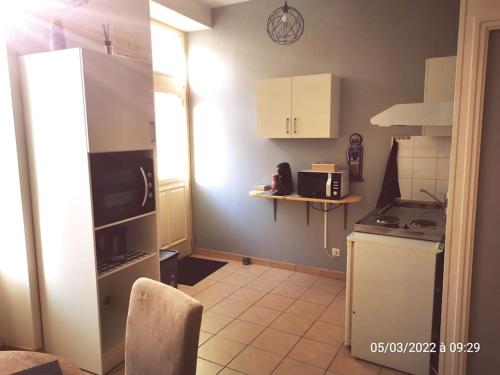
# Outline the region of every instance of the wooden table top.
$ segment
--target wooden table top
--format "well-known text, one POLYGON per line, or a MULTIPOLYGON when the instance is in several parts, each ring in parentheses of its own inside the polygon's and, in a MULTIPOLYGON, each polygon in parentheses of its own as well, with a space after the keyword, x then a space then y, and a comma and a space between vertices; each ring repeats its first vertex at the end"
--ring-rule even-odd
POLYGON ((0 351, 0 375, 5 375, 29 369, 33 367, 57 360, 64 375, 81 375, 85 373, 74 365, 67 361, 58 357, 49 354, 36 352, 24 351, 0 351))
POLYGON ((280 196, 271 194, 270 191, 265 191, 253 190, 249 192, 250 197, 261 198, 279 200, 308 202, 317 203, 342 204, 348 204, 357 203, 364 199, 364 195, 348 195, 343 198, 338 200, 328 199, 315 198, 303 197, 295 193, 288 195, 280 196))

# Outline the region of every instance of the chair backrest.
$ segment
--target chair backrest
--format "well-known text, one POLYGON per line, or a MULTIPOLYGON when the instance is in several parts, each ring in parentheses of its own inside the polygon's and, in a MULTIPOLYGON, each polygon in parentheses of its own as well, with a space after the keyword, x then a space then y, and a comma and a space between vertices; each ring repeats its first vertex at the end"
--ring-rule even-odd
POLYGON ((174 288, 156 281, 145 278, 140 278, 133 285, 130 298, 126 330, 125 351, 125 375, 196 375, 196 366, 199 334, 203 307, 199 302, 174 288))

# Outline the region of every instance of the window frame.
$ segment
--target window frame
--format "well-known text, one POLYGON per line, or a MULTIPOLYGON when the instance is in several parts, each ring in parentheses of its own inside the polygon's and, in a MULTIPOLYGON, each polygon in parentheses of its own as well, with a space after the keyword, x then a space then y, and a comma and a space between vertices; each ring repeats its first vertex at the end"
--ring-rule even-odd
MULTIPOLYGON (((188 106, 188 88, 187 65, 187 52, 186 33, 172 27, 162 22, 152 18, 150 21, 151 25, 155 25, 166 29, 179 35, 182 39, 183 49, 186 67, 186 74, 182 80, 164 73, 153 71, 154 87, 153 89, 155 93, 160 92, 177 95, 182 101, 185 113, 186 124, 185 122, 186 130, 185 134, 187 143, 187 152, 186 159, 187 163, 186 168, 186 174, 185 178, 174 178, 176 177, 160 180, 158 177, 159 187, 175 184, 182 183, 190 184, 191 180, 191 159, 190 124, 188 106)), ((154 48, 153 43, 150 47, 154 48)))

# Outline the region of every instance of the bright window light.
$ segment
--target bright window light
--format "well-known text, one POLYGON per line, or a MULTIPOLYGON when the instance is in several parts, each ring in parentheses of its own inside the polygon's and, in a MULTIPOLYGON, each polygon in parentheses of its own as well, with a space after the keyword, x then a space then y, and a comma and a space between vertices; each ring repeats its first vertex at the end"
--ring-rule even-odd
POLYGON ((160 73, 174 78, 180 80, 186 80, 186 61, 184 41, 183 35, 179 32, 166 26, 166 25, 153 21, 151 24, 152 54, 153 69, 155 73, 160 73))
POLYGON ((162 92, 155 92, 155 106, 158 170, 158 177, 160 181, 171 180, 186 180, 188 173, 188 145, 186 127, 186 114, 184 104, 182 98, 175 94, 162 92))

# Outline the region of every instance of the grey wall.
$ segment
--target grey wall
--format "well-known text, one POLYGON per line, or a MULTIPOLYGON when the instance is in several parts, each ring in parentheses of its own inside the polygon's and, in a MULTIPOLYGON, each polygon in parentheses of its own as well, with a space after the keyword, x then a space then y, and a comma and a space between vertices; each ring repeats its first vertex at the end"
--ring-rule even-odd
POLYGON ((498 147, 500 140, 500 107, 498 103, 500 99, 500 31, 495 31, 490 34, 488 65, 486 80, 485 102, 480 162, 476 226, 472 279, 470 319, 469 341, 481 343, 481 352, 468 355, 468 374, 488 374, 497 373, 500 366, 500 359, 498 355, 500 348, 500 326, 497 321, 500 314, 500 301, 499 297, 500 283, 500 273, 498 269, 500 264, 500 255, 498 241, 498 214, 500 210, 500 201, 498 197, 498 187, 500 180, 498 173, 498 162, 500 158, 500 151, 498 147))
POLYGON ((374 208, 379 192, 389 151, 391 134, 417 134, 418 129, 382 129, 369 124, 370 117, 396 103, 421 101, 423 96, 425 58, 456 55, 459 1, 361 0, 294 0, 291 5, 299 9, 305 20, 305 32, 301 40, 291 46, 281 46, 273 43, 266 34, 266 20, 272 10, 282 5, 282 0, 255 0, 250 2, 215 9, 213 15, 214 26, 212 30, 190 34, 188 43, 190 63, 191 103, 194 147, 193 221, 195 246, 345 271, 346 235, 352 230, 354 222, 374 208), (276 164, 282 161, 290 162, 293 172, 309 167, 314 161, 332 161, 344 165, 349 134, 357 131, 363 135, 365 148, 364 183, 353 183, 351 192, 366 195, 366 201, 350 207, 348 229, 344 230, 341 209, 329 214, 329 246, 342 248, 342 257, 333 259, 324 255, 322 213, 312 211, 310 227, 305 225, 305 207, 300 203, 283 202, 278 209, 278 223, 273 222, 271 201, 249 198, 248 191, 256 183, 269 183, 276 164), (337 139, 298 140, 269 140, 256 138, 256 108, 255 83, 257 79, 330 72, 342 77, 341 104, 341 137, 337 139))

